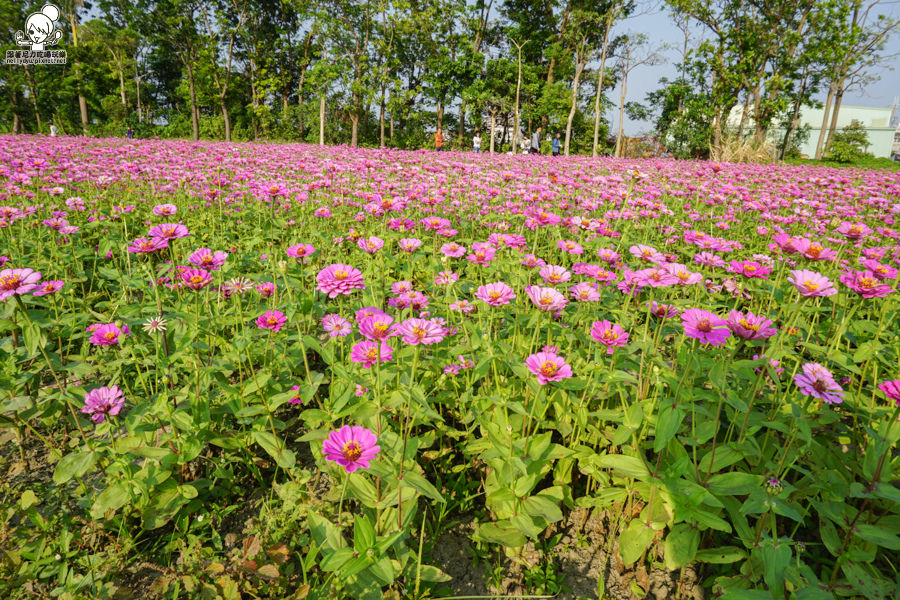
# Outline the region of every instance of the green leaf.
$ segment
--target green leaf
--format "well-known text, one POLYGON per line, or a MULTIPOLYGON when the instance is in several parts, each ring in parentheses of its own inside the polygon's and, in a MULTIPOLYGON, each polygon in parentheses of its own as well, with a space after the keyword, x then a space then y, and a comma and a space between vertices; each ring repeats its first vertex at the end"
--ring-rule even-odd
POLYGON ((29 321, 22 328, 25 345, 29 355, 36 354, 38 347, 43 347, 46 339, 43 335, 39 325, 33 321, 29 321))
POLYGON ((652 528, 648 527, 639 519, 633 519, 621 534, 619 540, 619 551, 623 562, 628 566, 638 560, 651 543, 655 536, 655 532, 652 528))
POLYGON ((618 454, 609 454, 602 456, 599 460, 600 466, 610 468, 626 476, 641 479, 648 479, 650 474, 643 462, 639 458, 635 457, 618 454))
POLYGON ((327 572, 336 571, 354 559, 354 551, 350 548, 340 548, 326 555, 320 563, 322 570, 327 572))
POLYGON ((452 577, 448 575, 436 567, 428 565, 421 565, 419 568, 419 578, 421 581, 437 583, 451 581, 452 577))
POLYGON ((261 446, 275 461, 278 466, 284 469, 289 469, 294 467, 296 463, 296 458, 293 452, 287 449, 283 441, 278 440, 272 433, 265 431, 252 431, 251 436, 255 442, 261 446))
POLYGON ((355 551, 359 553, 363 553, 374 545, 376 536, 374 528, 371 522, 367 516, 360 516, 355 519, 354 524, 354 533, 353 542, 355 551))
POLYGON ((22 494, 20 498, 19 503, 20 507, 24 510, 26 510, 39 503, 39 501, 37 497, 33 491, 27 488, 22 494))
POLYGON ((62 457, 57 464, 54 470, 53 477, 54 482, 61 485, 65 483, 73 478, 82 476, 85 473, 95 464, 99 457, 97 453, 93 451, 82 451, 84 452, 72 453, 62 457))
POLYGON ((117 483, 108 487, 97 496, 91 509, 91 516, 96 519, 103 518, 107 511, 119 509, 130 501, 130 495, 125 483, 117 483))
POLYGON ((762 486, 763 478, 761 475, 756 475, 748 473, 736 472, 731 472, 712 476, 708 481, 707 489, 714 494, 731 495, 741 495, 748 494, 762 486))
POLYGON ((695 561, 713 564, 729 564, 746 559, 747 554, 744 549, 734 546, 724 546, 715 548, 696 551, 695 561))
POLYGON ((900 538, 883 527, 869 524, 856 524, 854 533, 862 539, 888 549, 897 551, 900 550, 900 538))
POLYGON ((478 525, 474 535, 476 539, 490 543, 494 543, 513 548, 524 546, 527 537, 507 520, 494 523, 483 523, 478 525))
POLYGON ((664 545, 664 557, 667 568, 672 569, 677 569, 693 561, 699 548, 700 538, 700 534, 699 530, 685 523, 682 523, 674 526, 667 536, 664 545))
POLYGON ((413 471, 404 472, 402 483, 407 486, 440 503, 445 503, 445 500, 438 490, 426 479, 421 475, 413 471))
POLYGON ((676 434, 686 414, 683 410, 677 407, 673 409, 670 404, 664 404, 660 410, 657 419, 657 423, 653 448, 655 452, 660 452, 676 434))
POLYGON ((268 383, 271 378, 270 374, 265 371, 260 371, 243 387, 243 396, 246 397, 255 393, 268 383))

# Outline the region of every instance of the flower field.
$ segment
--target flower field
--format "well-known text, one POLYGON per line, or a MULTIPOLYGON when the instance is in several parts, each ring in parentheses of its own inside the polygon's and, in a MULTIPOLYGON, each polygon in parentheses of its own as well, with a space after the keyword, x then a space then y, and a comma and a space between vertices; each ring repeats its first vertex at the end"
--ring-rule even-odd
POLYGON ((900 584, 900 300, 900 174, 877 171, 660 161, 503 156, 304 146, 18 136, 0 138, 0 441, 0 598, 405 598, 470 597, 819 599, 896 597, 900 584))

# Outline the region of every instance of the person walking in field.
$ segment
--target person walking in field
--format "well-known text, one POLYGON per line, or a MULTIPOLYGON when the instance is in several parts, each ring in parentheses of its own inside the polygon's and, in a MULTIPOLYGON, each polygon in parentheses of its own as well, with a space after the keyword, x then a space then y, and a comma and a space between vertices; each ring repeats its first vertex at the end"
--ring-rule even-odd
POLYGON ((473 138, 473 149, 475 153, 481 153, 481 141, 480 132, 476 131, 475 135, 473 138))
POLYGON ((443 139, 442 130, 439 126, 434 136, 435 150, 438 151, 442 151, 443 143, 443 139))
POLYGON ((560 134, 556 132, 556 134, 552 141, 552 154, 554 157, 559 156, 560 152, 560 134))
POLYGON ((531 139, 531 146, 529 152, 532 154, 540 154, 541 127, 538 127, 533 133, 531 139))

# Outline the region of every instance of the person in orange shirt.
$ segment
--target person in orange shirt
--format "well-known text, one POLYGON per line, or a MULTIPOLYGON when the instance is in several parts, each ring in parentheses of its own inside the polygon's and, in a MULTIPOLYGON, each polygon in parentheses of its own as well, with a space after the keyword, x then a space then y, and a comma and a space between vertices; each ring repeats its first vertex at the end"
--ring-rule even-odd
POLYGON ((436 132, 434 137, 435 143, 435 147, 436 151, 442 151, 443 140, 442 129, 439 127, 436 132))

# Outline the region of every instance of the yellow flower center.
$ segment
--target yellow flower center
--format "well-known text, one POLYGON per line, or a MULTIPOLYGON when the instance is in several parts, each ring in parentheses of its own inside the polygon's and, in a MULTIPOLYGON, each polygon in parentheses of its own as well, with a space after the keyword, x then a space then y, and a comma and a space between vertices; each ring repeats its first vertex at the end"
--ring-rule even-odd
POLYGON ((336 270, 334 273, 334 278, 337 280, 342 281, 347 279, 348 275, 347 271, 341 270, 336 270))
POLYGON ((356 441, 349 441, 344 444, 344 447, 342 453, 344 458, 350 462, 354 462, 359 459, 362 453, 362 449, 360 444, 356 441))
POLYGON ((816 291, 821 287, 819 284, 815 283, 810 280, 806 280, 803 285, 806 289, 810 291, 816 291))
POLYGON ((540 373, 546 377, 552 377, 558 372, 559 368, 554 362, 550 361, 546 361, 541 364, 540 373))

